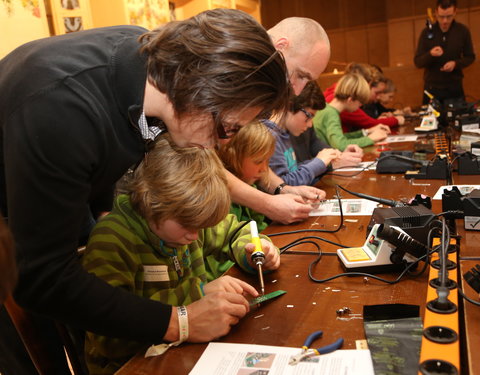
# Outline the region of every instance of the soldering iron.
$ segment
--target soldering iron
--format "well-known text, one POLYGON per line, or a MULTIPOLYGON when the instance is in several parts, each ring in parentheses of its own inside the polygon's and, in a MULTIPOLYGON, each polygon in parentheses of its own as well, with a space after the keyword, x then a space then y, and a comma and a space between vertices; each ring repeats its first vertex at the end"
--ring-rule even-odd
POLYGON ((265 293, 264 283, 263 276, 262 267, 264 263, 265 257, 261 244, 259 236, 256 221, 250 221, 250 226, 252 242, 256 247, 251 255, 251 259, 257 268, 258 269, 261 292, 263 296, 265 293))

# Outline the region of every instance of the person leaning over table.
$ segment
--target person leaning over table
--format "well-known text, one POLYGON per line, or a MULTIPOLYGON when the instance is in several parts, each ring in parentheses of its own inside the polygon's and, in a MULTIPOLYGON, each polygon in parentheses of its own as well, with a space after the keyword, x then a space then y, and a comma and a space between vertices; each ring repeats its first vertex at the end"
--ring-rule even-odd
MULTIPOLYGON (((58 357, 56 374, 69 374, 53 320, 75 328, 133 340, 178 340, 178 314, 170 305, 142 298, 113 287, 83 269, 78 259, 77 248, 89 233, 99 212, 110 210, 115 182, 133 165, 139 162, 158 134, 167 131, 178 146, 212 147, 219 136, 231 136, 234 129, 262 116, 266 112, 282 112, 290 92, 284 60, 261 25, 243 11, 218 9, 203 12, 187 20, 169 23, 151 32, 136 26, 121 26, 95 29, 33 41, 18 48, 0 61, 0 123, 2 140, 0 194, 2 212, 9 217, 9 225, 16 242, 19 276, 14 296, 19 305, 35 314, 42 327, 49 327, 50 339, 46 344, 58 357)), ((247 300, 239 293, 221 292, 188 305, 191 341, 209 341, 227 333, 249 309, 247 300)), ((34 368, 12 350, 14 340, 3 333, 0 337, 0 371, 3 375, 31 373, 34 368)), ((298 203, 289 194, 268 200, 286 208, 286 202, 298 203)), ((1 318, 1 333, 8 322, 1 318)))
MULTIPOLYGON (((320 24, 312 19, 299 17, 290 17, 283 20, 268 30, 269 34, 274 45, 283 55, 288 69, 289 80, 295 94, 299 95, 309 81, 317 79, 324 70, 330 57, 330 43, 327 34, 320 24)), ((322 192, 315 187, 302 185, 298 186, 288 185, 269 168, 267 178, 258 185, 262 191, 256 189, 246 184, 231 183, 230 187, 234 203, 250 208, 265 215, 271 220, 286 223, 303 220, 307 218, 311 210, 310 203, 318 200, 322 192), (294 213, 286 218, 283 213, 273 216, 259 205, 260 201, 272 210, 276 207, 270 203, 271 197, 261 191, 269 192, 280 197, 287 195, 296 194, 298 207, 294 213)))
MULTIPOLYGON (((223 274, 231 265, 236 264, 245 271, 251 273, 257 272, 251 256, 256 246, 251 241, 250 225, 238 221, 235 215, 229 213, 230 197, 223 166, 213 149, 202 149, 197 147, 181 148, 172 144, 167 137, 158 140, 135 171, 127 194, 117 196, 113 210, 98 222, 92 231, 82 262, 87 271, 94 274, 116 288, 120 288, 141 297, 177 306, 179 311, 187 311, 188 305, 207 296, 221 298, 221 293, 226 292, 257 297, 258 293, 253 286, 239 279, 223 274)), ((124 340, 113 337, 87 332, 85 350, 90 375, 103 375, 112 374, 138 352, 153 344, 159 344, 162 340, 124 340)), ((280 265, 280 252, 265 235, 260 241, 266 257, 262 267, 266 271, 276 270, 280 265)), ((187 316, 185 326, 179 341, 189 340, 190 330, 187 316)))
MULTIPOLYGON (((472 64, 475 59, 475 55, 470 32, 466 26, 455 21, 457 2, 453 0, 438 0, 435 13, 437 21, 432 26, 431 30, 427 27, 420 34, 414 62, 418 68, 424 68, 424 88, 442 104, 446 102, 463 102, 465 98, 463 87, 463 74, 462 69, 472 64)), ((423 97, 423 104, 429 104, 430 99, 424 92, 423 97)))

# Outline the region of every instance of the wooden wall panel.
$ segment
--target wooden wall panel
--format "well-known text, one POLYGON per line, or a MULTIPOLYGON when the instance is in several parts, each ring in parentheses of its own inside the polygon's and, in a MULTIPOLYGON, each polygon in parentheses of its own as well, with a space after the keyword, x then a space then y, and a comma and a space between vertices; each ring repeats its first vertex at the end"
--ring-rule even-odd
POLYGON ((347 59, 346 50, 345 32, 339 30, 335 31, 329 32, 329 36, 331 47, 331 57, 328 65, 325 71, 328 72, 332 72, 335 68, 338 70, 343 70, 346 64, 347 59))
POLYGON ((389 55, 388 38, 389 32, 386 23, 382 23, 380 24, 372 24, 367 27, 367 54, 368 58, 367 62, 371 64, 375 64, 379 66, 389 66, 389 55))
POLYGON ((418 44, 419 38, 422 31, 426 26, 426 20, 423 18, 418 18, 418 17, 413 19, 414 25, 413 24, 414 32, 414 55, 418 44))
POLYGON ((365 28, 358 28, 356 29, 352 29, 345 33, 345 38, 346 62, 354 61, 361 62, 368 62, 367 40, 367 34, 365 28))
POLYGON ((342 4, 341 12, 343 15, 344 22, 341 27, 347 28, 356 27, 367 24, 366 18, 365 5, 365 0, 340 0, 342 4))
POLYGON ((479 83, 480 79, 480 62, 477 60, 470 66, 464 69, 464 90, 467 97, 467 100, 472 102, 475 101, 480 100, 480 87, 479 83))
POLYGON ((477 58, 478 59, 480 59, 480 7, 476 7, 478 8, 471 9, 469 13, 469 26, 472 37, 474 48, 477 58))
POLYGON ((414 13, 414 6, 412 0, 387 0, 386 3, 386 13, 387 19, 398 18, 411 17, 414 13))
POLYGON ((389 53, 389 66, 394 67, 413 65, 413 58, 415 51, 415 46, 414 23, 411 19, 405 18, 407 19, 393 20, 389 21, 388 25, 389 35, 388 49, 389 53))
POLYGON ((319 0, 321 1, 312 1, 302 2, 301 16, 308 17, 314 19, 320 23, 326 30, 331 29, 336 29, 341 27, 341 1, 319 0))
POLYGON ((362 9, 363 13, 367 8, 366 17, 366 23, 369 24, 383 23, 387 21, 386 6, 386 2, 383 0, 365 0, 364 5, 364 9, 362 9))

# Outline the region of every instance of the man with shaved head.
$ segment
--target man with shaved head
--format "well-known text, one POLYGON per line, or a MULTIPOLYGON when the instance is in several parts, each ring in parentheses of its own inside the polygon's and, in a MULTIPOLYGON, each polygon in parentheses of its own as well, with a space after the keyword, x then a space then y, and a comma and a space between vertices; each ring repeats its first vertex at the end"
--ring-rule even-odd
POLYGON ((287 66, 290 82, 297 96, 309 81, 317 79, 326 67, 330 57, 330 43, 327 34, 321 25, 312 19, 299 17, 290 17, 281 21, 269 30, 268 32, 276 49, 283 53, 287 66))

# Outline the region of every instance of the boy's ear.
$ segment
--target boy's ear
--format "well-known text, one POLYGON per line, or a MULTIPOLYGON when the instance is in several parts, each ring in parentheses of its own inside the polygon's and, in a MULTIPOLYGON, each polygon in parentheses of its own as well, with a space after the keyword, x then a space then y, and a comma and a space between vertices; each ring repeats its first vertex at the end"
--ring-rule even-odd
POLYGON ((149 227, 152 232, 157 233, 159 229, 159 221, 157 220, 149 219, 147 222, 149 227))

